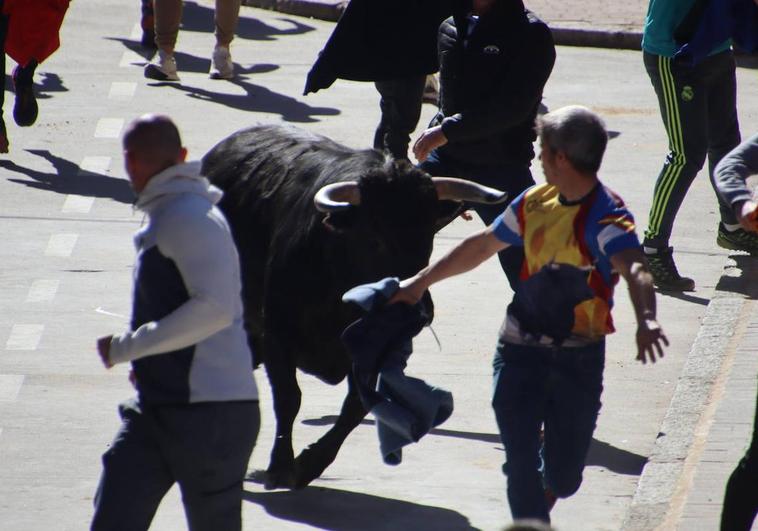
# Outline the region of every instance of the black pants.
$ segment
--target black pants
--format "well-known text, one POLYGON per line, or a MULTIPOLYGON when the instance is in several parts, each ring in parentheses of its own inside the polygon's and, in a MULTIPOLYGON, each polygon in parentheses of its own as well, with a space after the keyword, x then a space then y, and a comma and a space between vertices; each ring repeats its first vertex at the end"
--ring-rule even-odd
POLYGON ((380 101, 381 117, 375 133, 374 142, 374 148, 389 151, 396 159, 408 159, 408 148, 410 140, 410 135, 415 129, 420 118, 426 75, 382 81, 375 82, 375 86, 381 97, 380 101))
POLYGON ((758 392, 756 398, 756 408, 752 440, 749 448, 731 475, 727 483, 721 518, 721 531, 749 531, 758 511, 758 392))
MULTIPOLYGON (((736 105, 736 90, 735 61, 731 51, 725 51, 709 57, 693 67, 678 65, 670 58, 643 52, 643 60, 659 101, 660 112, 669 138, 669 152, 656 182, 644 245, 652 247, 667 247, 676 215, 693 180, 704 164, 707 154, 709 165, 709 174, 713 185, 713 170, 722 157, 740 143, 740 136, 736 105)), ((722 222, 736 223, 736 219, 729 205, 725 204, 717 195, 722 222)))
POLYGON ((122 425, 111 446, 103 455, 103 470, 95 497, 95 513, 91 527, 92 531, 111 530, 136 531, 147 530, 163 497, 175 482, 179 485, 190 531, 239 531, 241 527, 242 484, 260 425, 258 401, 205 403, 179 406, 142 407, 135 399, 119 405, 122 425))

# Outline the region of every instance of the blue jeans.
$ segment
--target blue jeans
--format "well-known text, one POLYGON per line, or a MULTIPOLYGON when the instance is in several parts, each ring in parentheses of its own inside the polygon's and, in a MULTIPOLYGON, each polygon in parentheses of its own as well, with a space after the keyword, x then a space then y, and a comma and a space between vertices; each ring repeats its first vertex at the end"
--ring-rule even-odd
MULTIPOLYGON (((509 194, 507 202, 493 205, 481 204, 474 204, 470 206, 488 227, 504 210, 508 204, 527 188, 535 184, 528 165, 515 164, 481 165, 466 163, 449 158, 435 149, 431 152, 426 160, 419 164, 420 168, 432 176, 445 177, 454 177, 466 179, 491 187, 505 191, 509 194)), ((498 258, 511 286, 514 292, 519 281, 519 277, 524 257, 523 247, 512 246, 498 254, 498 258)))
POLYGON ((605 342, 601 341, 584 347, 565 348, 553 347, 536 347, 510 344, 500 341, 493 361, 494 375, 494 390, 492 403, 506 455, 506 462, 502 469, 507 476, 507 495, 513 520, 531 518, 550 522, 544 489, 548 488, 559 498, 569 497, 577 491, 582 481, 582 473, 601 405, 602 381, 605 356, 605 342), (544 476, 540 472, 540 429, 544 424, 544 476))

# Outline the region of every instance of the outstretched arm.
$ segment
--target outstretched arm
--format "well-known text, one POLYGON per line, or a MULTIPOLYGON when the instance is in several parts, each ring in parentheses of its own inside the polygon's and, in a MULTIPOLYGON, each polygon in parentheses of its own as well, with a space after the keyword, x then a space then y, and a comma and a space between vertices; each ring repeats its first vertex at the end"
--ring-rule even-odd
POLYGON ((654 363, 657 359, 663 357, 663 346, 668 346, 669 342, 656 319, 656 304, 652 278, 647 266, 643 253, 639 248, 629 248, 611 255, 610 260, 615 270, 621 274, 627 282, 638 325, 636 334, 637 352, 637 359, 643 363, 650 361, 654 363))
POLYGON ((447 278, 472 270, 494 254, 508 247, 508 244, 501 241, 494 234, 490 226, 481 231, 469 236, 445 255, 422 270, 414 276, 402 281, 400 285, 400 289, 390 301, 390 303, 403 302, 414 304, 419 301, 424 292, 433 284, 447 278))

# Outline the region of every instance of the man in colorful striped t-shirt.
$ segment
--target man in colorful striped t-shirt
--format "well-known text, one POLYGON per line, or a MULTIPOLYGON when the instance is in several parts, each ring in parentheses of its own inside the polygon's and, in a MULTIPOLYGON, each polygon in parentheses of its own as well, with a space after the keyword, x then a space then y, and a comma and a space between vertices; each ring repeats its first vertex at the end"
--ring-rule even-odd
POLYGON ((467 238, 443 257, 401 284, 401 289, 392 302, 416 302, 434 282, 471 270, 496 253, 511 245, 523 246, 525 254, 519 288, 508 310, 495 353, 493 406, 508 460, 503 469, 508 477, 508 499, 513 519, 535 518, 549 522, 549 510, 556 499, 574 495, 581 483, 584 463, 599 412, 605 354, 605 335, 613 331, 611 316, 613 288, 620 274, 626 280, 637 319, 637 359, 644 363, 662 357, 667 340, 656 319, 654 285, 636 235, 633 218, 620 199, 599 182, 597 175, 607 142, 607 134, 602 120, 586 108, 574 106, 561 108, 538 119, 542 165, 547 183, 533 186, 521 194, 491 226, 467 238), (539 431, 544 424, 544 442, 539 431))

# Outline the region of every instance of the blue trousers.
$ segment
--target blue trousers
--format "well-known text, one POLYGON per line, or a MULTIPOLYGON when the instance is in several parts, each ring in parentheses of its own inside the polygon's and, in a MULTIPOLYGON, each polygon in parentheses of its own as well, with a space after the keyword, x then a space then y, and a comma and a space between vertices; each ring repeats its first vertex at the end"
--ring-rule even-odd
POLYGON ((147 531, 162 498, 175 482, 180 486, 189 531, 240 531, 243 479, 261 425, 258 401, 216 402, 174 406, 144 406, 131 399, 119 406, 122 425, 111 446, 103 455, 103 470, 95 499, 95 512, 91 526, 91 531, 147 531))
MULTIPOLYGON (((479 204, 469 205, 488 227, 505 209, 509 203, 528 187, 533 185, 534 181, 528 164, 513 164, 481 165, 461 162, 446 156, 438 150, 433 150, 425 161, 419 164, 420 168, 432 176, 443 177, 454 177, 471 180, 480 184, 509 192, 508 202, 493 205, 479 204)), ((518 284, 524 257, 523 247, 511 246, 498 254, 501 266, 507 277, 511 287, 515 291, 518 284)))
POLYGON ((500 341, 494 359, 494 390, 492 403, 506 455, 506 462, 502 469, 507 477, 507 495, 513 519, 537 519, 550 522, 544 489, 548 488, 559 498, 569 497, 577 491, 582 481, 582 473, 601 405, 602 382, 606 344, 602 341, 583 347, 567 348, 522 346, 500 341), (539 432, 544 424, 544 463, 541 463, 539 432))

